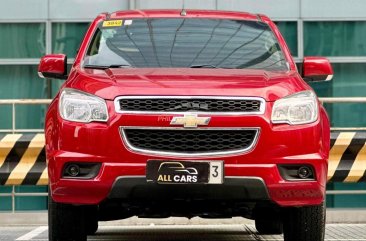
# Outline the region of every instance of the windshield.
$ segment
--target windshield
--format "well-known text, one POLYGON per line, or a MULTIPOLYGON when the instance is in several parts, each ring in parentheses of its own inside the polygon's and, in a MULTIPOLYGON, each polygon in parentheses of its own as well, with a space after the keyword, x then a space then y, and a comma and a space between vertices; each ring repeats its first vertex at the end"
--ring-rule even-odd
POLYGON ((147 19, 136 19, 104 21, 99 26, 93 37, 84 60, 84 67, 107 67, 165 68, 219 68, 242 69, 246 68, 272 70, 289 70, 277 40, 267 24, 256 21, 229 20, 225 19, 179 18, 149 18, 147 19))

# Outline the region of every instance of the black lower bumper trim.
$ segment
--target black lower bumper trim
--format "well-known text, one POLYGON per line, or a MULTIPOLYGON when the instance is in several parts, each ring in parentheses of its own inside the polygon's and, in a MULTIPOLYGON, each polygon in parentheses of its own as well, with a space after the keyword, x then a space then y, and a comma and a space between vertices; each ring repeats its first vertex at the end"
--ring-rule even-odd
POLYGON ((119 177, 115 182, 108 197, 110 199, 125 199, 172 200, 246 200, 250 201, 261 200, 269 200, 268 192, 263 180, 259 178, 251 177, 243 177, 239 178, 233 177, 226 177, 223 184, 164 184, 148 183, 145 177, 137 176, 132 177, 119 177))

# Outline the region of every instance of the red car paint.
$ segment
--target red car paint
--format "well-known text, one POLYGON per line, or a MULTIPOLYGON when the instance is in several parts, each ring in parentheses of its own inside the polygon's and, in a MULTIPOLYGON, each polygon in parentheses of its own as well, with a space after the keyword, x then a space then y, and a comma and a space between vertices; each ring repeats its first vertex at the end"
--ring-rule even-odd
POLYGON ((304 66, 306 66, 307 67, 303 69, 303 74, 305 78, 308 76, 321 76, 328 75, 325 73, 328 73, 333 72, 332 67, 329 63, 329 62, 326 58, 316 57, 305 57, 304 60, 304 66))
POLYGON ((233 12, 192 10, 185 16, 181 16, 179 11, 153 10, 150 11, 128 11, 99 15, 90 26, 86 34, 67 80, 61 89, 71 88, 83 91, 105 99, 108 107, 109 117, 107 122, 78 123, 63 120, 58 112, 59 95, 57 95, 48 110, 45 129, 50 187, 53 199, 57 202, 77 204, 99 204, 107 197, 116 179, 122 176, 145 176, 147 159, 177 160, 177 157, 147 155, 131 151, 124 145, 119 132, 119 126, 132 126, 169 127, 171 119, 178 114, 152 115, 122 114, 116 113, 113 100, 119 96, 230 96, 261 97, 266 101, 265 113, 260 115, 229 116, 225 115, 199 115, 212 117, 208 127, 261 127, 259 140, 254 149, 248 153, 213 157, 180 157, 179 160, 224 160, 225 176, 238 177, 257 177, 262 178, 268 190, 271 200, 281 206, 294 206, 319 205, 324 199, 330 136, 328 117, 323 107, 319 103, 319 117, 314 123, 300 125, 274 124, 270 121, 274 101, 298 92, 311 89, 299 74, 285 42, 274 23, 267 16, 233 12), (289 66, 289 72, 274 72, 259 70, 231 69, 146 68, 118 69, 84 69, 81 64, 91 38, 98 24, 107 19, 152 18, 154 17, 213 18, 255 20, 262 21, 269 25, 277 38, 289 66), (72 161, 85 162, 102 162, 101 170, 93 180, 66 179, 60 178, 65 164, 72 161), (286 181, 280 175, 277 164, 308 164, 313 166, 316 172, 316 181, 286 181))
POLYGON ((60 76, 66 75, 67 71, 67 64, 66 66, 67 61, 66 56, 63 54, 50 54, 52 55, 47 55, 41 58, 40 64, 39 67, 39 73, 44 73, 44 76, 47 77, 47 74, 50 73, 56 74, 60 76))

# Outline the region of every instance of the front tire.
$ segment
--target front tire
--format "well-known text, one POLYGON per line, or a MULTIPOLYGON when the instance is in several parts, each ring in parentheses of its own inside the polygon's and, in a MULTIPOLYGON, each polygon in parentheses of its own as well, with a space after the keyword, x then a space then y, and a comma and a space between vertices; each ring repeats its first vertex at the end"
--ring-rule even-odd
POLYGON ((49 241, 87 241, 87 236, 85 230, 84 211, 82 206, 77 206, 66 204, 58 203, 54 202, 51 196, 49 190, 48 200, 49 236, 49 241))
POLYGON ((324 241, 325 231, 325 221, 326 213, 325 206, 323 205, 305 207, 295 208, 289 208, 285 210, 284 231, 284 241, 324 241))

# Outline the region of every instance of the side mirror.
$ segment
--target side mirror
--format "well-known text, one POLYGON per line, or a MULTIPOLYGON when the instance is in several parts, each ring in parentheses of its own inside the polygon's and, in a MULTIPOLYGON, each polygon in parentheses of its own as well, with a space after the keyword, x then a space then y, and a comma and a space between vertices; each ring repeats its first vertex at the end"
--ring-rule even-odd
POLYGON ((67 59, 66 55, 62 54, 53 54, 49 55, 45 55, 45 56, 41 58, 40 63, 38 69, 38 73, 41 78, 52 78, 63 79, 67 79, 67 59))
POLYGON ((314 81, 330 81, 333 77, 333 69, 328 59, 323 57, 305 57, 303 63, 302 77, 303 77, 305 81, 313 82, 314 81))

